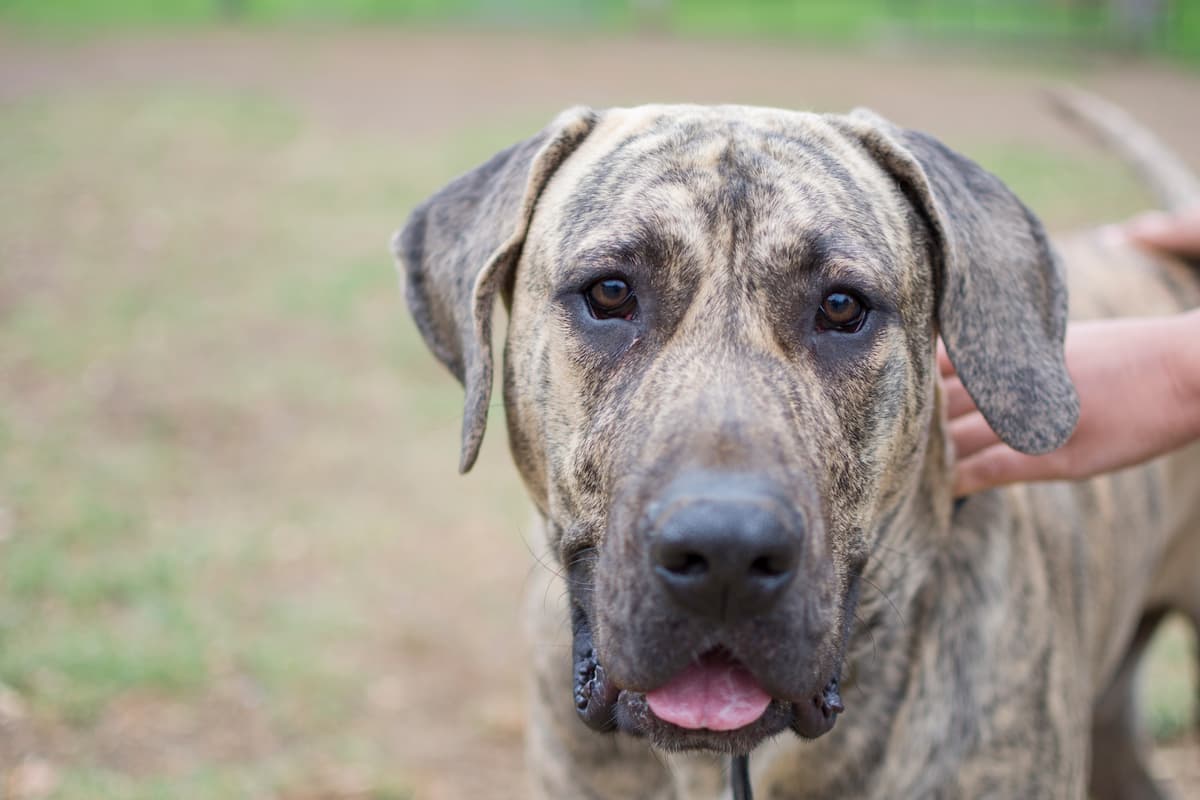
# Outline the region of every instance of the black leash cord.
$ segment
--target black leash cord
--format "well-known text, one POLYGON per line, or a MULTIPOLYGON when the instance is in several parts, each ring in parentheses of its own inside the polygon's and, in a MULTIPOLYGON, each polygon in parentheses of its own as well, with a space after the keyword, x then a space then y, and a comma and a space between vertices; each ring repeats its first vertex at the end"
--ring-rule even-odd
POLYGON ((730 777, 733 800, 753 800, 749 771, 749 755, 732 755, 730 777))

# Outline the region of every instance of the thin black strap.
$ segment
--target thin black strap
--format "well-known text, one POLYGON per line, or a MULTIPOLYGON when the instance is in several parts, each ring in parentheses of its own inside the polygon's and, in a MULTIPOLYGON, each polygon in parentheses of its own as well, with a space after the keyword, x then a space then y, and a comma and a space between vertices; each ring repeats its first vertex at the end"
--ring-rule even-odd
POLYGON ((732 755, 730 776, 733 800, 752 800, 752 792, 749 773, 749 755, 732 755))

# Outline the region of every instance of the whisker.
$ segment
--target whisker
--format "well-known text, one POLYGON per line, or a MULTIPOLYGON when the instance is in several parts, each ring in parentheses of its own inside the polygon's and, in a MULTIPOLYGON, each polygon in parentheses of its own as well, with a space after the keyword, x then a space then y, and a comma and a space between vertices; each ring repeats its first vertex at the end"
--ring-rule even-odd
POLYGON ((879 549, 887 551, 907 560, 914 558, 915 556, 909 552, 892 547, 878 542, 875 546, 879 549))
POLYGON ((899 609, 887 594, 876 584, 864 575, 860 576, 862 580, 873 588, 886 600, 902 623, 906 623, 904 616, 899 609))
POLYGON ((878 651, 877 642, 872 629, 866 625, 866 624, 856 612, 853 612, 853 616, 858 623, 861 629, 868 633, 873 646, 873 656, 876 661, 878 661, 878 651))

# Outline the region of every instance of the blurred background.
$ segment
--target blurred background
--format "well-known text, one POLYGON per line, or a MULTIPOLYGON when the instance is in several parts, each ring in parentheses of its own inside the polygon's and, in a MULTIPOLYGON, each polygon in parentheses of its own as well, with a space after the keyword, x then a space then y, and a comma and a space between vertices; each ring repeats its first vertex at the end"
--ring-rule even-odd
MULTIPOLYGON (((705 0, 0 0, 0 799, 61 798, 521 798, 525 652, 518 608, 536 565, 526 503, 508 459, 501 420, 493 419, 481 462, 468 478, 456 476, 460 389, 424 349, 402 306, 387 241, 412 206, 452 176, 540 127, 562 107, 663 101, 740 102, 841 112, 860 104, 937 135, 1000 174, 1056 231, 1112 221, 1147 208, 1151 201, 1118 161, 1053 116, 1041 93, 1047 85, 1078 84, 1120 103, 1200 167, 1200 0, 846 0, 719 3, 705 0)), ((1160 636, 1143 683, 1146 723, 1158 741, 1155 772, 1182 797, 1200 797, 1200 763, 1189 727, 1194 705, 1193 643, 1177 624, 1160 636)))

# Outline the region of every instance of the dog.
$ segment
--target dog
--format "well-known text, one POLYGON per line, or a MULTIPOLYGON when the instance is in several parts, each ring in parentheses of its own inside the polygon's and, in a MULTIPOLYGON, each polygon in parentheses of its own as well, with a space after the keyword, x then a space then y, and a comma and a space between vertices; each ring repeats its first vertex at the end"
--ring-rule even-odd
POLYGON ((1088 482, 1032 485, 984 492, 955 503, 952 452, 934 352, 939 335, 971 397, 1002 441, 1028 454, 1062 446, 1074 428, 1079 404, 1062 357, 1069 285, 1074 316, 1161 315, 1200 305, 1200 272, 1089 233, 1052 246, 1040 222, 997 178, 927 134, 904 129, 866 111, 829 115, 747 107, 649 106, 564 112, 545 129, 455 180, 417 208, 393 242, 412 316, 431 351, 466 388, 460 470, 471 469, 484 432, 493 379, 492 317, 498 295, 509 310, 502 385, 511 450, 557 570, 530 592, 533 710, 528 749, 534 795, 555 798, 715 798, 726 796, 728 757, 750 754, 753 787, 768 798, 1156 798, 1160 796, 1141 761, 1133 716, 1132 675, 1156 622, 1172 609, 1200 622, 1200 447, 1088 482))

